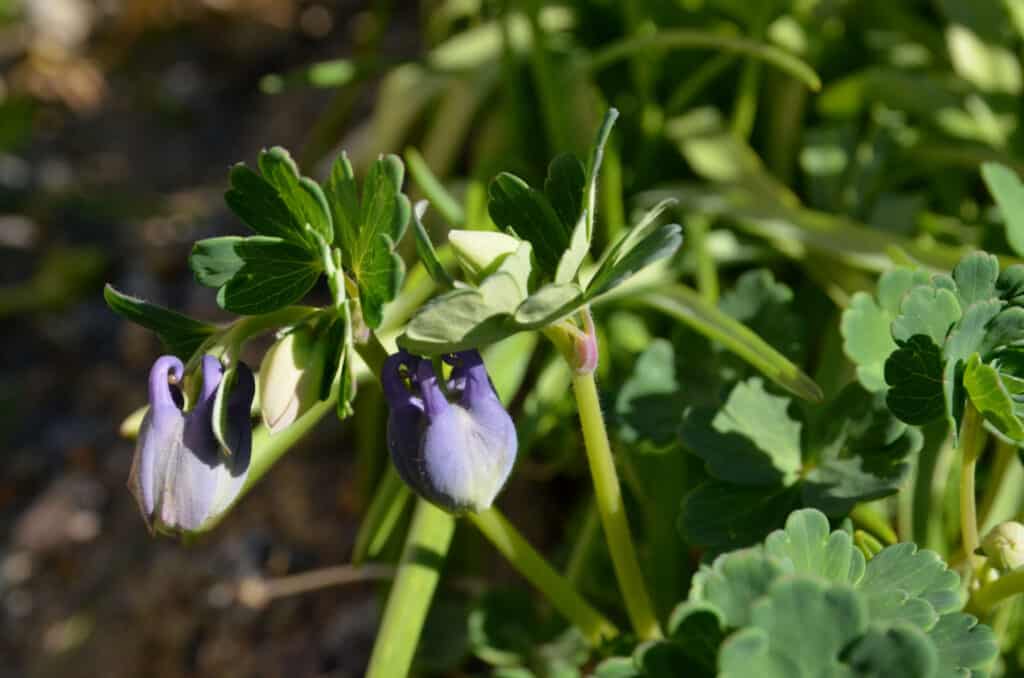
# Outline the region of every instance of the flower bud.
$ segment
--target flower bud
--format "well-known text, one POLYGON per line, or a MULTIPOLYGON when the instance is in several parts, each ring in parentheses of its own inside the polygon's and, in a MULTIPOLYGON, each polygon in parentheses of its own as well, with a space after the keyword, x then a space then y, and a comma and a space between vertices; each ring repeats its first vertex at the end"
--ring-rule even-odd
POLYGON ((228 395, 227 412, 232 430, 242 433, 235 437, 237 444, 230 456, 223 454, 212 428, 213 408, 218 389, 222 385, 223 367, 217 358, 207 355, 202 358, 202 385, 195 405, 187 412, 183 411, 184 400, 179 385, 184 375, 184 364, 175 356, 163 356, 154 363, 149 378, 150 407, 141 424, 128 484, 151 531, 175 532, 194 532, 228 508, 241 491, 248 472, 251 453, 251 424, 248 411, 255 392, 253 373, 242 363, 238 363, 234 387, 228 395))
POLYGON ((1024 564, 1024 525, 1014 521, 1008 521, 995 526, 983 539, 981 547, 983 551, 991 560, 992 565, 996 568, 1003 571, 1016 569, 1024 564))
POLYGON ((480 511, 489 508, 504 485, 514 465, 517 449, 517 434, 511 418, 498 398, 479 353, 474 350, 457 353, 448 360, 454 366, 447 384, 451 402, 442 390, 430 361, 413 356, 403 350, 387 359, 382 370, 382 383, 390 408, 388 424, 388 444, 392 459, 399 474, 420 496, 450 512, 480 511))
POLYGON ((272 434, 285 429, 320 399, 320 394, 329 347, 323 336, 312 327, 305 325, 287 334, 270 347, 263 359, 260 370, 259 390, 262 419, 272 434))

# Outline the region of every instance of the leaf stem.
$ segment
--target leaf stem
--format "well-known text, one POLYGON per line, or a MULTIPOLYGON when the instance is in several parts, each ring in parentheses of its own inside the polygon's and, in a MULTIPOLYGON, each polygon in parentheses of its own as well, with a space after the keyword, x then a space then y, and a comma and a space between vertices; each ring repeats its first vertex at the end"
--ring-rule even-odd
POLYGON ((455 518, 420 498, 417 504, 394 583, 390 593, 366 673, 366 678, 399 678, 407 675, 411 666, 422 628, 434 594, 455 528, 455 518))
POLYGON ((998 603, 1016 594, 1024 592, 1024 567, 1004 574, 999 578, 980 587, 973 595, 970 601, 969 609, 982 615, 987 615, 998 603))
POLYGON ((960 439, 960 445, 962 452, 962 460, 960 480, 960 504, 962 545, 967 560, 973 570, 977 560, 974 553, 980 545, 978 529, 975 490, 975 475, 977 462, 983 450, 986 438, 982 417, 968 397, 964 416, 960 439))
POLYGON ((648 640, 660 638, 662 633, 644 582, 624 507, 621 489, 601 409, 593 373, 573 375, 573 384, 599 512, 618 581, 633 628, 641 639, 648 640))
POLYGON ((479 513, 466 516, 480 531, 530 583, 543 593, 556 609, 580 629, 589 644, 595 645, 618 634, 616 627, 578 594, 567 579, 554 570, 497 509, 492 508, 479 513))
POLYGON ((869 533, 881 538, 884 542, 890 545, 895 544, 899 541, 896 533, 884 517, 877 512, 870 504, 858 504, 850 513, 851 520, 869 533))

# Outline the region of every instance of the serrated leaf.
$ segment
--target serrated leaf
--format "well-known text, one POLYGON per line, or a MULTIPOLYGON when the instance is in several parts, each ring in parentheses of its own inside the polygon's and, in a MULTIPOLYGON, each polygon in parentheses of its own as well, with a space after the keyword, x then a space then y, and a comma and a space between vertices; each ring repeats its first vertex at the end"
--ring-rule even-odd
POLYGON ((802 425, 788 416, 789 399, 767 393, 760 378, 752 378, 735 386, 724 405, 718 410, 700 407, 688 411, 684 417, 681 436, 689 450, 704 460, 709 473, 717 479, 743 485, 763 486, 780 483, 789 484, 800 469, 801 463, 800 437, 802 425))
POLYGON ((973 404, 989 423, 1006 436, 1018 442, 1024 441, 1024 426, 1015 411, 1015 401, 995 368, 982 362, 979 354, 975 353, 968 360, 963 377, 964 386, 973 404))
MULTIPOLYGON (((322 190, 316 182, 300 175, 296 164, 286 149, 278 146, 259 153, 258 164, 263 176, 276 190, 281 200, 286 206, 300 229, 308 225, 328 243, 332 242, 334 237, 330 209, 322 190)), ((316 239, 304 235, 303 239, 315 247, 316 239)))
POLYGON ((570 230, 565 226, 544 194, 532 188, 520 178, 504 171, 492 180, 489 187, 489 214, 497 226, 531 243, 535 255, 542 270, 551 276, 555 276, 562 253, 570 246, 570 230))
POLYGON ((999 262, 997 257, 984 252, 976 251, 965 256, 953 269, 952 277, 956 284, 961 307, 965 309, 976 302, 989 300, 996 296, 996 286, 999 275, 999 262))
POLYGON ((342 152, 335 160, 325 187, 335 229, 335 243, 341 248, 344 266, 349 270, 353 270, 353 257, 358 256, 359 248, 360 216, 360 206, 358 189, 353 170, 346 153, 342 152))
POLYGON ((320 276, 320 261, 304 247, 282 239, 263 236, 244 238, 230 236, 201 240, 194 245, 189 262, 198 282, 206 286, 218 288, 217 303, 226 310, 245 315, 255 315, 273 311, 300 300, 312 287, 320 276))
POLYGON ((920 426, 940 418, 946 413, 943 388, 943 364, 940 348, 926 335, 917 335, 912 337, 889 357, 885 364, 885 379, 890 388, 887 394, 887 403, 891 411, 904 422, 920 426))
POLYGON ((765 595, 777 579, 787 573, 785 566, 778 561, 766 557, 758 547, 731 552, 717 557, 710 566, 704 564, 693 577, 689 598, 692 603, 704 603, 716 609, 727 628, 741 628, 751 623, 751 612, 754 603, 765 595))
POLYGON ((104 298, 108 306, 120 316, 156 333, 169 352, 187 361, 209 337, 219 330, 216 326, 196 320, 166 308, 123 293, 109 284, 104 287, 104 298))
POLYGON ((1017 174, 1012 170, 999 163, 982 163, 981 173, 987 187, 999 207, 1006 229, 1007 240, 1014 251, 1017 255, 1024 255, 1024 188, 1017 174))
POLYGON ((857 589, 865 594, 873 619, 887 622, 906 621, 927 630, 933 625, 939 616, 958 610, 961 603, 959 589, 960 583, 959 576, 947 566, 937 554, 931 551, 920 550, 913 543, 902 543, 885 548, 868 562, 864 576, 857 585, 857 589), (926 610, 921 603, 927 604, 926 610))
POLYGON ((895 675, 904 678, 930 678, 935 675, 938 665, 938 654, 927 636, 916 627, 901 624, 892 626, 872 625, 867 632, 843 653, 842 661, 852 669, 853 674, 861 678, 888 678, 895 675))
POLYGON ((686 495, 683 501, 679 524, 680 531, 689 542, 705 546, 715 552, 743 547, 755 543, 772 530, 781 526, 790 512, 799 506, 800 496, 798 486, 745 487, 716 480, 709 480, 702 483, 686 495))
POLYGON ((787 563, 793 573, 822 577, 832 582, 852 585, 859 581, 865 570, 864 556, 854 546, 850 534, 841 530, 831 532, 827 517, 818 510, 804 509, 792 513, 786 520, 785 528, 772 533, 765 540, 765 553, 779 561, 787 563))
POLYGON ((430 276, 440 288, 445 290, 454 288, 454 282, 451 276, 440 261, 427 231, 422 222, 422 218, 426 211, 428 205, 427 201, 419 201, 413 208, 413 222, 417 253, 419 258, 430 276))
POLYGON ((968 614, 961 613, 945 614, 928 633, 938 652, 939 668, 936 678, 986 678, 999 651, 999 646, 995 635, 990 627, 978 623, 976 618, 968 614))
POLYGON ((938 346, 942 346, 950 329, 961 317, 962 309, 955 294, 948 290, 929 286, 918 286, 909 291, 902 301, 899 315, 893 320, 891 332, 897 343, 905 343, 912 337, 919 335, 927 336, 938 346))
POLYGON ((736 633, 723 644, 719 658, 720 678, 737 678, 751 676, 762 678, 816 678, 822 676, 847 676, 852 674, 840 661, 840 651, 863 633, 867 627, 868 614, 856 593, 842 586, 830 586, 813 579, 794 578, 779 580, 770 590, 766 597, 753 606, 751 626, 736 633))

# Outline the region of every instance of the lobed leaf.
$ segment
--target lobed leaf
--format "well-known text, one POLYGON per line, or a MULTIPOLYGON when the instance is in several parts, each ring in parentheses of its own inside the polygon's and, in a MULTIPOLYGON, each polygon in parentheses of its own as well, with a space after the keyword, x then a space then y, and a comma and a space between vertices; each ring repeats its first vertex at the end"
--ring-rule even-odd
POLYGON ((104 298, 108 306, 120 316, 156 333, 169 352, 184 360, 188 360, 208 338, 219 330, 216 326, 202 322, 166 308, 123 293, 109 284, 104 287, 104 298))

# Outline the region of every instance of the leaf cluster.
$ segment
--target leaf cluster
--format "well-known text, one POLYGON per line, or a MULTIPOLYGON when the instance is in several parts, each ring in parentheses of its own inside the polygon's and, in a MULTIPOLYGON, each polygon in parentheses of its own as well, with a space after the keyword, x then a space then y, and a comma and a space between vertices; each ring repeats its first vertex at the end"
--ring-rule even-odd
POLYGON ((684 675, 730 678, 742 676, 787 677, 817 676, 938 678, 986 676, 999 649, 992 630, 961 610, 959 578, 936 554, 906 543, 889 546, 866 562, 847 531, 831 531, 825 514, 810 508, 791 513, 784 528, 769 534, 762 544, 722 555, 695 574, 689 596, 671 615, 667 639, 640 644, 631 656, 608 659, 596 669, 598 678, 657 678, 684 675))

